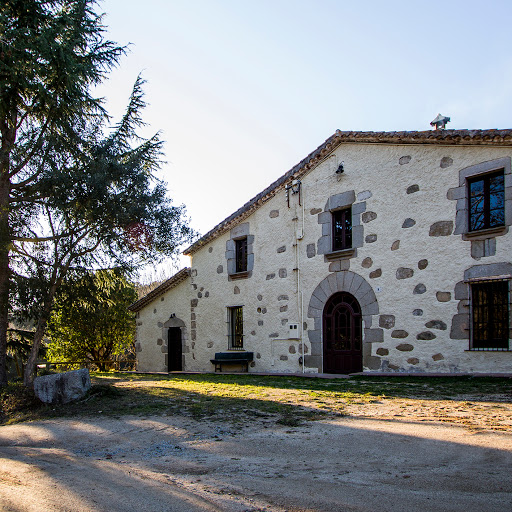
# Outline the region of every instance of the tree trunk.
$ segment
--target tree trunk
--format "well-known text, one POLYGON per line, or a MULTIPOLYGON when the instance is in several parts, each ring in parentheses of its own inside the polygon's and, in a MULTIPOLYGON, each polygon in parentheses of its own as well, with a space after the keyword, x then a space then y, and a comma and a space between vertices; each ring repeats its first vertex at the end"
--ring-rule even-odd
POLYGON ((54 298, 58 285, 55 281, 50 288, 39 318, 37 324, 36 330, 34 334, 33 341, 29 357, 25 368, 24 377, 24 385, 27 387, 33 387, 33 381, 35 377, 36 363, 41 344, 51 312, 54 298))
POLYGON ((29 357, 25 368, 24 377, 24 385, 27 387, 33 387, 33 381, 35 377, 36 363, 39 351, 46 327, 48 316, 49 318, 49 311, 46 315, 46 304, 43 312, 38 320, 36 330, 34 334, 33 341, 29 357))
POLYGON ((0 386, 7 386, 7 333, 8 329, 9 297, 10 273, 9 263, 10 241, 9 218, 9 205, 10 185, 8 175, 8 165, 2 165, 0 177, 0 386))

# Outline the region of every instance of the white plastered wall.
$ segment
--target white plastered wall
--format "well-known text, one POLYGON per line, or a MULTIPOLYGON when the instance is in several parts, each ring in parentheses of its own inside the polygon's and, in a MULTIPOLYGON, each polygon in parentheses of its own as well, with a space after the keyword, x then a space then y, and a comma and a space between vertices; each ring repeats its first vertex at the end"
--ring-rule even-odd
MULTIPOLYGON (((382 341, 375 341, 365 346, 365 371, 374 370, 447 372, 508 372, 512 367, 512 352, 468 352, 468 339, 450 338, 452 320, 458 311, 459 301, 455 299, 454 286, 464 278, 464 270, 474 265, 511 261, 512 241, 510 233, 496 238, 496 254, 477 260, 471 257, 471 242, 463 240, 461 235, 429 236, 430 227, 436 222, 451 221, 455 224, 456 202, 447 198, 447 191, 459 185, 459 170, 481 162, 511 156, 508 148, 420 145, 343 144, 328 158, 302 178, 301 205, 298 194, 289 196, 290 207, 283 189, 241 222, 248 223, 248 232, 254 239, 254 267, 249 278, 231 280, 227 275, 226 243, 230 238, 229 230, 193 254, 191 277, 140 312, 139 338, 155 340, 143 343, 139 359, 139 370, 163 368, 162 347, 155 344, 160 335, 155 327, 172 310, 184 320, 188 328, 184 370, 214 371, 210 360, 215 353, 228 350, 227 307, 242 305, 244 314, 244 348, 256 355, 250 371, 302 372, 300 340, 288 340, 288 323, 299 323, 306 354, 310 357, 312 346, 308 335, 315 327, 315 319, 308 316, 308 305, 314 290, 336 267, 316 250, 323 230, 317 219, 330 196, 354 190, 357 203, 365 202, 365 212, 375 212, 377 217, 363 224, 364 236, 377 235, 376 240, 357 249, 357 255, 344 262, 344 267, 364 278, 374 291, 379 305, 378 314, 364 318, 364 327, 381 333, 382 341), (398 268, 413 269, 412 277, 397 280, 398 268), (394 326, 381 325, 381 314, 394 317, 394 326), (436 292, 449 292, 450 299, 440 303, 436 292), (416 339, 427 330, 436 337, 430 340, 416 339), (425 323, 439 320, 441 328, 427 328, 425 323), (342 160, 346 171, 340 176, 335 171, 342 160), (402 228, 405 219, 414 219, 413 227, 402 228), (415 294, 414 289, 422 283, 425 293, 415 294), (420 260, 429 261, 424 269, 417 268, 420 260), (411 185, 417 185, 418 192, 406 193, 411 185), (406 331, 406 337, 396 338, 396 331, 406 331), (362 265, 364 258, 372 258, 371 266, 362 265), (382 271, 380 277, 370 277, 378 268, 382 271), (390 250, 398 239, 399 249, 390 250), (311 256, 312 243, 316 254, 311 256), (421 316, 412 313, 421 309, 421 316)), ((312 366, 304 371, 321 371, 321 366, 312 366)))
POLYGON ((185 325, 181 330, 184 361, 184 368, 188 366, 187 360, 190 356, 189 326, 190 322, 190 277, 183 281, 157 298, 147 305, 136 314, 137 331, 136 338, 137 360, 137 370, 143 372, 168 372, 167 359, 168 349, 167 344, 168 340, 166 323, 172 318, 177 325, 181 319, 185 325))

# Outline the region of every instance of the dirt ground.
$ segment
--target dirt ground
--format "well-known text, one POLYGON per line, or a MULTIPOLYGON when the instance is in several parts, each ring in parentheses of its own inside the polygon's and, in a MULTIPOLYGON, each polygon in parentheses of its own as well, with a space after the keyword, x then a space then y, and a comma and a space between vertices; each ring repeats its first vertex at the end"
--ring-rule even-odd
POLYGON ((99 410, 97 417, 40 421, 0 427, 0 509, 5 512, 46 511, 116 511, 137 510, 146 512, 245 511, 395 511, 512 511, 512 404, 505 402, 457 402, 397 399, 369 404, 353 404, 346 408, 346 417, 329 417, 292 427, 276 423, 275 418, 244 415, 224 421, 196 420, 186 416, 106 417, 99 410))

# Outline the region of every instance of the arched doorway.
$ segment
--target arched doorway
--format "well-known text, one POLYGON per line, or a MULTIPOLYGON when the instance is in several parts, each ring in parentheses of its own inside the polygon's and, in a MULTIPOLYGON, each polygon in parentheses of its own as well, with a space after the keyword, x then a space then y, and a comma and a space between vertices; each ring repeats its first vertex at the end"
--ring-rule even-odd
POLYGON ((362 325, 361 308, 355 297, 346 292, 337 292, 327 300, 323 312, 323 372, 328 373, 349 374, 347 373, 361 372, 363 368, 362 347, 362 325))

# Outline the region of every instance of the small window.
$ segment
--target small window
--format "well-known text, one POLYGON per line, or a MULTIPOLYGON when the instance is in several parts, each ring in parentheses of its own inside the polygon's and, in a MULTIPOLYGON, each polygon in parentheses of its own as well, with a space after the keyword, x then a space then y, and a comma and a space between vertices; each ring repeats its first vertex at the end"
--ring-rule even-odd
POLYGON ((479 283, 472 283, 471 288, 472 324, 471 349, 476 350, 509 350, 509 280, 502 280, 500 281, 491 281, 479 283))
POLYGON ((228 308, 229 319, 229 349, 239 350, 243 348, 243 306, 237 306, 228 308))
POLYGON ((332 250, 337 251, 352 248, 352 217, 351 208, 334 211, 332 213, 332 250))
POLYGON ((499 172, 476 177, 468 180, 469 198, 469 231, 476 231, 505 225, 505 216, 504 205, 505 201, 504 188, 504 175, 503 170, 499 172))
POLYGON ((247 260, 248 262, 247 255, 248 255, 247 238, 243 238, 241 239, 235 240, 235 246, 236 272, 247 272, 247 260))

